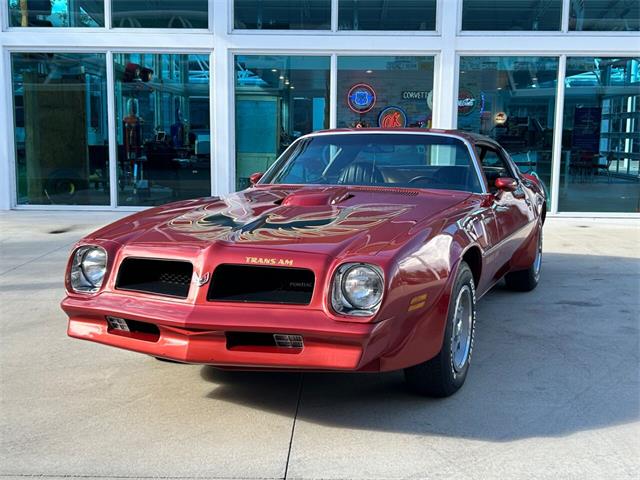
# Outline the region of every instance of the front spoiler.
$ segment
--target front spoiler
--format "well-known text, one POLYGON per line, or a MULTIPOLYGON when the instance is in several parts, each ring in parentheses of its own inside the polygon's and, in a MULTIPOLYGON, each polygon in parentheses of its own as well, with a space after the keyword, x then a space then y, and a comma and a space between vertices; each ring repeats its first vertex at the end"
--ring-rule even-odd
POLYGON ((196 305, 104 292, 94 297, 82 298, 70 296, 64 299, 61 306, 69 317, 68 336, 186 363, 209 364, 224 367, 282 369, 344 370, 379 370, 379 357, 388 349, 390 319, 375 323, 337 322, 319 310, 276 306, 196 305), (239 349, 227 348, 226 331, 294 334, 304 336, 304 349, 295 351, 279 348, 243 347, 239 349), (153 324, 159 328, 159 336, 154 341, 110 332, 106 319, 107 315, 153 324))

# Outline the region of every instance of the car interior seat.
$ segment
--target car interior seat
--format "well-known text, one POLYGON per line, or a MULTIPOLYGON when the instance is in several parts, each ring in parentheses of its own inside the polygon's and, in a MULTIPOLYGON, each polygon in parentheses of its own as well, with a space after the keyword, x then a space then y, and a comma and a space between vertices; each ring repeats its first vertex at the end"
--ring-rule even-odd
POLYGON ((367 162, 354 162, 346 167, 340 174, 338 182, 340 184, 363 185, 372 184, 385 183, 384 178, 381 172, 373 163, 367 162))

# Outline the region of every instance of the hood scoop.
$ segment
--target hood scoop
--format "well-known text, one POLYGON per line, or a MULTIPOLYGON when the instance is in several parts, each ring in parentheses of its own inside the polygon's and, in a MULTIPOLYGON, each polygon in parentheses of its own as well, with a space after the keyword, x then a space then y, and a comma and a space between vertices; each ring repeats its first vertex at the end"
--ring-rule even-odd
POLYGON ((297 191, 289 194, 282 200, 281 205, 284 206, 300 206, 304 207, 319 206, 327 206, 336 205, 354 196, 345 188, 341 187, 339 188, 329 188, 325 189, 297 191))

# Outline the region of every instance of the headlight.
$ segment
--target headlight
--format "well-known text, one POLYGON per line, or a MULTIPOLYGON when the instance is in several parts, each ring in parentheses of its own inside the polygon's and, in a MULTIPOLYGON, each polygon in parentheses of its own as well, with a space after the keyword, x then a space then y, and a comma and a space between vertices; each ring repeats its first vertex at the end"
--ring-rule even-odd
POLYGON ((77 249, 74 254, 70 275, 70 281, 72 289, 77 292, 88 293, 97 292, 102 285, 106 273, 107 263, 107 253, 102 247, 92 246, 84 246, 77 249))
POLYGON ((363 264, 345 264, 339 268, 336 274, 332 291, 332 304, 335 311, 349 315, 366 316, 374 314, 381 302, 384 289, 384 282, 381 270, 375 266, 363 264))

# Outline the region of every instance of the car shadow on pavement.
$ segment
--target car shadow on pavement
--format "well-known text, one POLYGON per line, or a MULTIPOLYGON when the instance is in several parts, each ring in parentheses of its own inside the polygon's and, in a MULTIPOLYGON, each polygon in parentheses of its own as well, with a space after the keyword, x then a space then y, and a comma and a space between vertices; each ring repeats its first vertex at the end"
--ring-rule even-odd
POLYGON ((638 297, 640 264, 638 259, 550 253, 546 255, 543 277, 537 290, 526 294, 510 292, 500 285, 479 302, 475 351, 467 382, 458 393, 447 399, 420 398, 405 387, 402 372, 374 374, 328 373, 292 373, 223 371, 207 366, 201 369, 201 378, 215 385, 208 396, 212 399, 291 416, 291 404, 282 399, 301 396, 297 420, 335 427, 499 441, 546 436, 559 436, 636 421, 640 415, 638 297))

